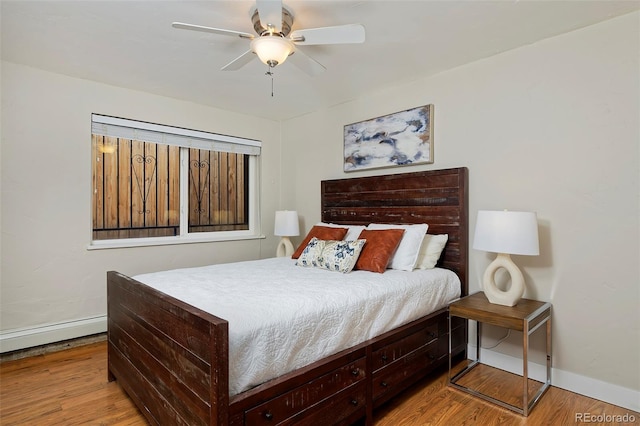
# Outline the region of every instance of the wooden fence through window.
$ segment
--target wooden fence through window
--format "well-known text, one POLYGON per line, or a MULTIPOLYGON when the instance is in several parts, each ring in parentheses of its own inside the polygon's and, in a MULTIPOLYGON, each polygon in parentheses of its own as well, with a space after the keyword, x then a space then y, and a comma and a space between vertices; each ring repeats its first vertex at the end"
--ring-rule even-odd
MULTIPOLYGON (((93 134, 92 138, 93 176, 93 240, 171 236, 180 234, 180 147, 93 134)), ((248 155, 193 149, 188 149, 188 216, 189 232, 209 232, 248 229, 248 155)))

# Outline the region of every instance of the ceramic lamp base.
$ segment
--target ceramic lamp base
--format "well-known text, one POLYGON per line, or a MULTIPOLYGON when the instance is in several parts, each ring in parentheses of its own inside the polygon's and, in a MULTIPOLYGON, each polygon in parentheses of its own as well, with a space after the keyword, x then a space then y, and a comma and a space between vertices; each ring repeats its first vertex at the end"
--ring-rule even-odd
POLYGON ((492 263, 486 268, 483 278, 483 289, 486 296, 490 303, 508 306, 515 306, 522 297, 524 293, 524 278, 520 270, 511 259, 509 254, 500 253, 492 263), (495 282, 495 274, 500 267, 506 269, 511 278, 511 285, 508 290, 504 291, 499 289, 495 282))
POLYGON ((294 252, 294 249, 292 243, 289 238, 290 237, 281 237, 281 239, 277 247, 276 254, 277 257, 291 257, 294 252))

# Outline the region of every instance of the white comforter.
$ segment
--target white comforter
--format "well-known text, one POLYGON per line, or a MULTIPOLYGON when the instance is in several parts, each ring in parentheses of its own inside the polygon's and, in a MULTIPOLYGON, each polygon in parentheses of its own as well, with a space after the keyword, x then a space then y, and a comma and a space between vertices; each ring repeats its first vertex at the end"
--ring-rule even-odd
POLYGON ((132 278, 228 321, 229 331, 230 395, 234 395, 271 379, 369 339, 441 308, 460 295, 460 282, 453 272, 442 269, 406 271, 388 270, 383 274, 357 270, 347 274, 297 266, 291 258, 274 258, 261 260, 168 271, 139 275, 132 278))

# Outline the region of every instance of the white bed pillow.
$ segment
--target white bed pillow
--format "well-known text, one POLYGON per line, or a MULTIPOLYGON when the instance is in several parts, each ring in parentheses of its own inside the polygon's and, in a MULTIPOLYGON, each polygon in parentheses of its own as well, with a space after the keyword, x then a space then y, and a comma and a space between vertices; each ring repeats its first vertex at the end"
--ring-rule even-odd
POLYGON ((338 241, 332 240, 323 240, 313 237, 302 252, 295 264, 299 266, 320 268, 343 273, 348 273, 353 269, 366 241, 364 240, 347 241, 343 240, 338 241))
POLYGON ((443 234, 435 235, 427 234, 424 239, 419 252, 418 259, 415 266, 416 269, 431 269, 435 267, 448 240, 448 234, 443 234))
POLYGON ((320 222, 315 225, 320 226, 328 227, 343 228, 347 228, 348 230, 343 240, 348 241, 353 241, 357 240, 359 235, 361 231, 367 227, 360 225, 345 225, 329 223, 320 222))
POLYGON ((392 269, 408 271, 412 271, 415 267, 422 242, 426 234, 428 228, 428 224, 419 224, 405 225, 372 223, 367 226, 367 229, 404 229, 404 233, 401 241, 388 266, 388 269, 392 269))

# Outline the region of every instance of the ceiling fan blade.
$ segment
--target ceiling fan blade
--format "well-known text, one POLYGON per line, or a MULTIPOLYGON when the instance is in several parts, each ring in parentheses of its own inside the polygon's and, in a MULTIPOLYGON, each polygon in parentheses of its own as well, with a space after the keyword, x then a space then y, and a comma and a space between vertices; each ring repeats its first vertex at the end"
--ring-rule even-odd
POLYGON ((311 76, 316 76, 324 72, 326 69, 323 65, 318 62, 304 53, 297 47, 293 54, 291 54, 287 60, 293 63, 293 64, 304 72, 311 76))
POLYGON ((290 38, 298 45, 340 44, 363 43, 365 40, 365 29, 363 25, 359 24, 348 24, 346 25, 297 30, 291 33, 290 38))
POLYGON ((253 39, 254 37, 252 34, 248 33, 230 30, 222 29, 190 24, 178 22, 173 22, 172 25, 174 28, 188 30, 205 32, 223 35, 235 36, 240 38, 253 39))
POLYGON ((226 71, 233 71, 237 70, 241 68, 253 60, 256 56, 253 51, 249 50, 226 65, 220 69, 226 71))
POLYGON ((256 4, 261 24, 265 29, 269 29, 269 26, 272 26, 274 32, 282 32, 282 0, 256 0, 256 4))

